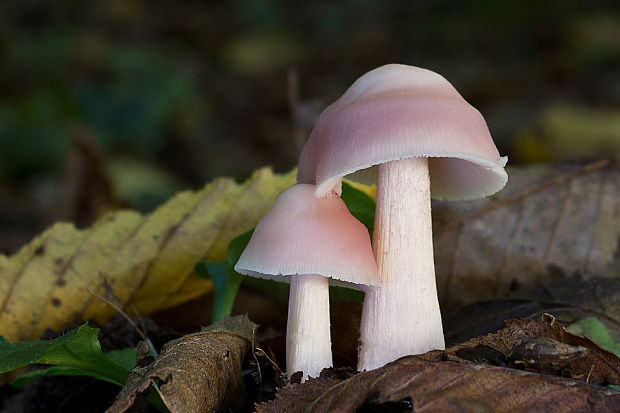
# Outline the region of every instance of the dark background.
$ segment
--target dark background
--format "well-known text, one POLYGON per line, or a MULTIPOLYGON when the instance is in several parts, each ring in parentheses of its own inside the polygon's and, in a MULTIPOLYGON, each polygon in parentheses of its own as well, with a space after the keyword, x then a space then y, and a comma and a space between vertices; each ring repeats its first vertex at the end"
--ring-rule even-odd
POLYGON ((11 253, 54 220, 66 219, 85 227, 107 210, 128 206, 147 212, 182 188, 198 188, 213 177, 225 175, 245 180, 259 166, 270 165, 277 171, 287 171, 296 164, 299 147, 320 111, 344 92, 357 77, 378 66, 394 62, 424 67, 441 73, 484 115, 502 155, 508 155, 511 164, 611 156, 620 152, 620 1, 532 0, 507 1, 367 0, 290 2, 270 0, 213 1, 153 1, 125 0, 65 1, 3 0, 0 8, 0 253, 11 253))

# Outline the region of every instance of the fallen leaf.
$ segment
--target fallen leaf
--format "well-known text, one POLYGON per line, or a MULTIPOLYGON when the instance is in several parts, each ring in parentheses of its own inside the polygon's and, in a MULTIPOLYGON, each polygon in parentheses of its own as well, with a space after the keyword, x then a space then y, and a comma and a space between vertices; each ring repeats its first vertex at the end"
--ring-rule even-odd
POLYGON ((433 204, 435 258, 438 287, 443 308, 454 308, 477 301, 487 300, 520 287, 540 284, 579 272, 585 275, 620 276, 620 163, 616 160, 603 160, 586 165, 579 164, 537 165, 508 169, 509 181, 506 188, 493 197, 469 202, 438 202, 433 204))
MULTIPOLYGON (((615 335, 608 334, 600 343, 595 339, 601 336, 590 337, 596 344, 590 342, 585 346, 583 341, 566 341, 569 336, 576 340, 583 332, 570 330, 566 332, 559 330, 560 323, 569 324, 593 314, 598 316, 597 322, 604 326, 613 326, 607 329, 605 333, 616 333, 620 325, 618 307, 620 288, 620 280, 601 277, 597 277, 586 281, 575 279, 565 280, 563 284, 558 281, 540 287, 539 290, 552 294, 553 286, 561 284, 554 302, 548 294, 537 300, 520 300, 507 298, 476 304, 443 315, 446 340, 452 355, 465 348, 490 347, 499 352, 506 365, 512 365, 509 360, 511 352, 518 341, 526 337, 538 337, 551 338, 563 343, 577 347, 583 346, 592 350, 595 354, 601 354, 605 365, 612 360, 616 367, 609 376, 617 381, 620 377, 620 361, 607 352, 599 353, 599 346, 611 351, 617 347, 615 335), (547 312, 553 313, 556 318, 555 330, 544 326, 540 327, 542 315, 547 312), (510 333, 506 332, 506 320, 521 318, 529 320, 509 321, 510 333), (519 329, 511 324, 518 323, 519 329)), ((332 338, 334 361, 336 366, 348 366, 355 365, 357 357, 357 343, 361 310, 361 304, 357 303, 344 302, 331 304, 332 338)), ((575 364, 566 374, 572 377, 589 375, 592 365, 596 367, 591 373, 599 372, 598 361, 589 359, 576 368, 575 364)), ((470 357, 460 357, 470 360, 484 352, 484 348, 480 348, 470 357)), ((596 380, 596 373, 589 381, 596 380)), ((534 289, 530 294, 535 296, 534 289)))
POLYGON ((147 356, 145 345, 140 345, 136 363, 123 389, 107 412, 118 413, 128 411, 151 386, 155 386, 163 402, 171 413, 203 411, 207 412, 224 411, 229 408, 238 407, 243 403, 245 391, 241 374, 241 366, 246 354, 250 348, 251 338, 256 325, 245 316, 236 316, 223 319, 198 333, 188 335, 167 344, 157 359, 147 356))
POLYGON ((442 351, 436 350, 421 355, 404 357, 379 369, 363 373, 343 381, 325 374, 319 379, 312 379, 302 384, 294 384, 279 390, 276 400, 258 405, 258 412, 294 412, 353 411, 364 406, 369 410, 380 411, 387 409, 386 403, 402 410, 425 411, 562 411, 566 412, 599 411, 614 411, 620 407, 620 393, 608 387, 595 386, 620 383, 620 358, 600 347, 588 339, 570 334, 553 316, 545 315, 542 320, 509 320, 504 328, 496 333, 476 338, 442 351))
POLYGON ((570 333, 580 336, 587 337, 602 347, 612 352, 620 357, 620 343, 616 343, 611 336, 608 327, 602 322, 595 317, 586 317, 568 326, 567 329, 570 333))
POLYGON ((416 356, 407 356, 378 369, 362 373, 333 385, 323 379, 313 379, 284 391, 276 400, 261 404, 256 408, 259 413, 294 412, 354 412, 362 407, 374 406, 378 408, 387 403, 405 402, 411 406, 406 410, 438 412, 449 411, 504 412, 545 411, 564 412, 608 412, 620 410, 620 392, 611 389, 562 378, 548 376, 500 367, 446 361, 438 362, 424 360, 416 356), (306 388, 313 397, 309 400, 295 396, 303 393, 306 388))
POLYGON ((506 321, 506 327, 496 333, 478 337, 461 344, 446 349, 445 353, 455 357, 462 358, 461 351, 478 347, 487 347, 497 351, 513 365, 522 367, 529 370, 554 374, 596 384, 620 384, 620 358, 599 346, 588 338, 577 336, 567 331, 562 324, 553 317, 547 314, 542 317, 542 321, 532 320, 510 320, 506 321), (566 344, 570 347, 556 345, 550 346, 551 342, 544 339, 550 339, 559 344, 566 344), (519 348, 523 343, 527 343, 529 348, 519 348), (531 351, 535 349, 527 358, 525 350, 531 351), (578 348, 587 349, 587 352, 578 351, 578 348), (534 338, 539 340, 527 340, 534 338))
POLYGON ((132 211, 120 211, 106 215, 90 228, 78 231, 72 224, 60 223, 54 225, 12 256, 0 256, 0 333, 12 341, 20 341, 38 337, 48 328, 59 331, 69 322, 93 317, 102 323, 116 311, 97 296, 114 297, 121 305, 129 306, 144 315, 194 298, 211 290, 211 282, 194 275, 194 265, 201 260, 220 261, 226 258, 226 249, 232 238, 252 228, 269 209, 280 192, 295 182, 295 171, 282 175, 273 174, 270 169, 265 168, 255 172, 249 180, 240 184, 226 178, 217 179, 197 192, 184 191, 178 194, 151 214, 144 216, 132 211))
POLYGON ((278 413, 282 412, 291 413, 302 413, 318 398, 324 393, 333 387, 342 382, 342 380, 327 378, 311 378, 302 384, 292 384, 278 390, 275 400, 263 403, 257 406, 256 413, 278 413))

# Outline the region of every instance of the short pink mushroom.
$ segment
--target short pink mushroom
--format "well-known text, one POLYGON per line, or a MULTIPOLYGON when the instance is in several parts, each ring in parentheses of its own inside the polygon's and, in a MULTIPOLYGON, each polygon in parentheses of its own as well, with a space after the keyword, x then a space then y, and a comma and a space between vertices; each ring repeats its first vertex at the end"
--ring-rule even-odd
POLYGON ((340 193, 342 176, 380 165, 364 172, 378 172, 376 213, 373 246, 381 278, 380 287, 366 292, 362 317, 360 350, 358 370, 373 369, 404 355, 445 348, 434 272, 430 198, 461 200, 488 196, 500 190, 508 182, 504 167, 507 159, 499 155, 481 113, 468 103, 445 78, 429 70, 403 65, 391 64, 376 69, 359 78, 341 97, 321 114, 300 157, 297 181, 316 185, 315 196, 322 197, 340 193))
POLYGON ((337 195, 319 199, 314 196, 315 186, 299 184, 288 189, 279 196, 270 212, 259 222, 246 248, 235 266, 237 272, 256 277, 291 282, 288 311, 286 364, 289 375, 298 371, 303 371, 303 377, 317 377, 322 369, 332 366, 328 283, 330 278, 358 288, 378 284, 378 270, 373 254, 368 230, 351 215, 343 201, 337 195))

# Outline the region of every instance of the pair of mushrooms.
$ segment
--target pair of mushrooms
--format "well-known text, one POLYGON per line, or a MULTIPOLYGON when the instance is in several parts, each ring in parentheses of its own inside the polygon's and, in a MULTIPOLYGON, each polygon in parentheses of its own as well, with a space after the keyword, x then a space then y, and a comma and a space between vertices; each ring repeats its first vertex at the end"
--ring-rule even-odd
POLYGON ((358 371, 374 369, 403 356, 445 347, 435 280, 430 198, 460 200, 472 199, 495 194, 507 183, 506 157, 500 157, 481 114, 465 100, 447 80, 432 71, 410 66, 391 64, 376 69, 359 78, 338 100, 323 111, 302 152, 299 163, 298 184, 283 192, 269 213, 259 222, 249 243, 235 267, 238 273, 290 283, 286 365, 289 374, 302 370, 304 378, 317 376, 323 368, 332 367, 328 287, 329 279, 361 289, 365 294, 361 324, 358 371), (342 177, 358 171, 378 173, 375 223, 372 244, 366 228, 350 214, 340 197, 342 177))

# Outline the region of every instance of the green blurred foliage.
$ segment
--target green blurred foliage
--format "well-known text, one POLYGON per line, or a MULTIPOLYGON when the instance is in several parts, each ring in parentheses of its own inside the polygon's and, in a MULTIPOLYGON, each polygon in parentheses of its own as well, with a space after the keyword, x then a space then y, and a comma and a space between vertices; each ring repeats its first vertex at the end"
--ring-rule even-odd
MULTIPOLYGON (((114 156, 120 153, 143 159, 195 186, 217 175, 232 175, 242 178, 258 167, 269 163, 282 172, 295 165, 298 156, 292 137, 293 122, 287 94, 286 72, 293 67, 299 71, 301 107, 320 109, 339 96, 356 77, 381 64, 396 62, 426 67, 444 74, 470 102, 483 112, 501 152, 515 161, 529 162, 582 156, 579 140, 590 140, 590 127, 576 140, 562 141, 562 155, 554 149, 563 132, 555 126, 558 107, 578 108, 587 124, 618 110, 620 100, 620 3, 612 0, 585 2, 579 0, 465 1, 346 0, 341 2, 320 1, 292 3, 276 0, 188 1, 95 0, 90 2, 5 0, 0 8, 0 178, 12 186, 29 177, 58 172, 72 141, 69 128, 76 123, 89 129, 106 154, 114 156), (309 101, 320 102, 312 106, 302 106, 309 101)), ((604 149, 618 151, 613 142, 604 149)), ((599 157, 601 150, 587 153, 599 157)))
POLYGON ((568 29, 569 48, 568 49, 574 63, 577 67, 582 67, 587 70, 588 66, 610 62, 617 61, 620 51, 620 19, 617 15, 603 13, 589 15, 573 20, 568 29))
POLYGON ((70 144, 69 128, 76 124, 85 124, 106 151, 126 151, 151 155, 162 148, 167 130, 177 113, 191 109, 198 97, 192 80, 162 56, 153 51, 125 45, 115 46, 95 37, 76 38, 71 32, 44 32, 12 39, 9 45, 6 71, 19 83, 26 83, 17 87, 6 79, 4 87, 18 89, 0 100, 0 144, 3 150, 0 154, 0 171, 6 176, 17 179, 33 174, 53 171, 59 167, 70 144))

